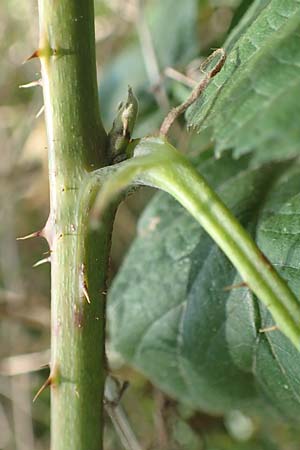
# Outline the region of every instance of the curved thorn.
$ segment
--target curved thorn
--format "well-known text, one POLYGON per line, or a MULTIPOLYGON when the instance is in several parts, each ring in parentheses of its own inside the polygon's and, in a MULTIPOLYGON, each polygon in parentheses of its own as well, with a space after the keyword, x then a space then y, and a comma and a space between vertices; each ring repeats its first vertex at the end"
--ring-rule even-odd
POLYGON ((17 236, 16 240, 20 241, 29 239, 39 237, 43 237, 43 230, 39 230, 39 231, 34 232, 24 236, 18 237, 17 236))
POLYGON ((32 267, 35 268, 41 265, 49 262, 50 264, 51 262, 51 258, 50 256, 46 258, 44 258, 36 262, 32 267))
POLYGON ((40 388, 35 395, 33 399, 33 403, 34 403, 44 390, 52 384, 52 378, 53 377, 49 376, 40 388))
POLYGON ((33 81, 25 84, 19 85, 20 90, 21 89, 25 89, 38 86, 42 86, 42 79, 38 79, 40 80, 33 81))
POLYGON ((264 328, 260 328, 259 331, 259 333, 263 333, 279 330, 279 329, 278 325, 274 325, 269 327, 264 328))
POLYGON ((42 106, 39 110, 35 116, 36 119, 38 119, 43 113, 45 109, 45 107, 43 104, 42 106))
POLYGON ((28 57, 24 60, 22 64, 24 64, 29 61, 36 58, 39 58, 40 54, 40 50, 38 49, 36 50, 28 57))
POLYGON ((86 283, 84 283, 84 285, 82 287, 82 291, 85 298, 88 303, 91 304, 91 300, 90 299, 87 288, 86 283))
POLYGON ((91 302, 88 291, 87 286, 87 284, 85 278, 85 267, 83 263, 80 268, 80 287, 83 295, 88 303, 90 304, 91 302))

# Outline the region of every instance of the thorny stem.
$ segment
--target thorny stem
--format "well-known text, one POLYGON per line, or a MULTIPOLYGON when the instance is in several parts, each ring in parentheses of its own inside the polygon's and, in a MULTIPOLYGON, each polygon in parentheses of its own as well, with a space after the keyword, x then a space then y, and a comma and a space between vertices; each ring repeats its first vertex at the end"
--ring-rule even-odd
POLYGON ((114 212, 111 208, 104 218, 100 228, 90 231, 88 227, 87 214, 88 205, 79 204, 79 188, 87 173, 106 164, 107 159, 105 154, 106 136, 100 119, 97 89, 94 35, 94 11, 93 0, 39 0, 40 30, 39 48, 33 55, 41 59, 44 98, 48 140, 50 191, 50 215, 42 234, 49 242, 51 258, 51 284, 52 314, 51 370, 49 380, 51 387, 51 450, 102 450, 103 406, 103 391, 105 375, 104 341, 105 337, 105 286, 113 216, 114 212))
POLYGON ((205 71, 205 67, 207 67, 217 56, 219 59, 212 69, 207 72, 202 79, 192 91, 189 97, 180 105, 172 109, 165 118, 161 126, 160 131, 160 136, 167 136, 168 133, 175 120, 189 108, 200 96, 207 86, 209 82, 222 68, 225 62, 226 58, 225 49, 221 48, 214 51, 203 63, 200 68, 201 71, 205 71))

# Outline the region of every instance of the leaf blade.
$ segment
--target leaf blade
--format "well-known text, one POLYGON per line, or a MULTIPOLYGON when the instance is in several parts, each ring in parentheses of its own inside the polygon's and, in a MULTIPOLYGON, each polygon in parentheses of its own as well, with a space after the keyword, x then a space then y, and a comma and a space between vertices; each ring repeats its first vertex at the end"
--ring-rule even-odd
MULTIPOLYGON (((197 104, 191 107, 187 115, 189 126, 196 128, 212 127, 218 153, 233 147, 235 157, 254 150, 256 160, 261 161, 272 159, 287 158, 299 153, 299 131, 291 118, 300 114, 299 104, 296 100, 300 85, 297 68, 300 64, 300 2, 293 0, 283 3, 277 0, 272 0, 263 8, 247 30, 242 33, 229 52, 228 58, 223 70, 213 81, 197 104)), ((229 49, 235 37, 228 41, 229 49)))

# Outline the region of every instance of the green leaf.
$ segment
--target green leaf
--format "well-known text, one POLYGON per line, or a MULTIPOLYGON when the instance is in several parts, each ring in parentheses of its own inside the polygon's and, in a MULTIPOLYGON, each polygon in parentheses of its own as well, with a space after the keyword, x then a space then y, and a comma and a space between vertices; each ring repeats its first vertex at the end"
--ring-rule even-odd
MULTIPOLYGON (((257 0, 253 2, 251 6, 249 6, 249 0, 245 0, 241 6, 244 13, 239 17, 234 17, 231 26, 231 32, 226 42, 226 48, 228 52, 238 40, 247 30, 251 25, 258 17, 259 15, 266 7, 272 0, 257 0)), ((239 11, 237 11, 238 16, 239 11)))
POLYGON ((216 145, 216 151, 218 155, 224 150, 232 148, 236 157, 251 151, 255 151, 255 161, 286 158, 299 154, 300 129, 295 118, 300 116, 299 90, 300 86, 299 68, 300 64, 300 0, 257 0, 250 8, 235 30, 234 29, 225 46, 228 51, 228 58, 222 71, 213 80, 199 101, 191 107, 187 115, 189 126, 201 129, 211 126, 216 145))
MULTIPOLYGON (((213 413, 222 413, 233 408, 264 413, 268 410, 295 419, 300 412, 300 354, 279 331, 260 333, 260 329, 273 325, 270 315, 247 288, 224 290, 226 286, 240 283, 240 278, 228 260, 196 222, 173 199, 160 193, 154 199, 140 220, 137 237, 111 289, 109 300, 109 315, 112 344, 126 361, 144 373, 155 383, 171 395, 197 408, 213 413)), ((228 155, 217 161, 210 159, 203 162, 201 169, 210 183, 217 187, 222 198, 244 225, 255 235, 261 248, 285 278, 296 293, 300 292, 298 237, 300 228, 295 217, 300 214, 300 164, 272 165, 249 168, 247 159, 232 161, 228 155)))
POLYGON ((155 0, 151 6, 152 14, 149 14, 149 21, 151 34, 156 52, 161 68, 168 66, 183 66, 189 63, 199 52, 199 43, 197 37, 198 0, 186 0, 182 2, 171 0, 155 0), (173 12, 176 7, 176 14, 173 12))

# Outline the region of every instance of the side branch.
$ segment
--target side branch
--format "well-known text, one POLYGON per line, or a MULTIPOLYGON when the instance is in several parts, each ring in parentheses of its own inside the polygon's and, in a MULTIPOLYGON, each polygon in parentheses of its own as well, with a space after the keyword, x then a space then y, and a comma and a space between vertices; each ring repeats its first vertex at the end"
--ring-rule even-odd
MULTIPOLYGON (((297 349, 300 349, 300 305, 296 297, 287 284, 280 276, 246 231, 204 179, 182 155, 164 139, 160 137, 156 138, 151 137, 141 140, 134 150, 134 157, 116 166, 116 170, 101 187, 100 193, 92 210, 93 216, 97 215, 102 220, 104 210, 115 197, 130 185, 146 185, 162 189, 170 194, 187 209, 219 246, 237 269, 245 283, 265 305, 272 315, 279 330, 287 336, 297 349)), ((94 183, 98 177, 94 172, 94 183)))

